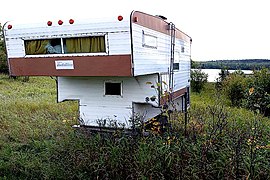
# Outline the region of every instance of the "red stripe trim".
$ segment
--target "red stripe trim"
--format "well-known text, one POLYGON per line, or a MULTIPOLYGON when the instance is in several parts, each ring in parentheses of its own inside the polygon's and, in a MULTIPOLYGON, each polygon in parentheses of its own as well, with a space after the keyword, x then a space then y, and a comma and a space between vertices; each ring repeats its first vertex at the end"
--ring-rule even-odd
POLYGON ((113 56, 87 56, 79 57, 81 56, 71 57, 49 57, 27 58, 9 58, 10 70, 10 75, 15 76, 132 76, 131 55, 115 55, 113 56), (68 70, 57 70, 55 66, 55 60, 73 60, 74 69, 68 70))

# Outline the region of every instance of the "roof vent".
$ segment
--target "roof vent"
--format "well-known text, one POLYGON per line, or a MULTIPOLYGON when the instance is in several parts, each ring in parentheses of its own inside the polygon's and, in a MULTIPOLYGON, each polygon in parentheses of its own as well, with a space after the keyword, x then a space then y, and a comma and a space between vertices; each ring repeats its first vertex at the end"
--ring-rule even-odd
POLYGON ((167 18, 165 16, 161 15, 156 15, 156 17, 158 17, 162 19, 163 20, 167 20, 167 18))

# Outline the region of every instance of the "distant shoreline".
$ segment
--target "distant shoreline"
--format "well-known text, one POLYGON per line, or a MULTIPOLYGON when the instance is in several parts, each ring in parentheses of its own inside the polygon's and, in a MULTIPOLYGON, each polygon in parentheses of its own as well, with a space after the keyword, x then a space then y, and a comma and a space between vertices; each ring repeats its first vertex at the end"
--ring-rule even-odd
POLYGON ((245 70, 258 70, 264 68, 269 68, 270 70, 270 60, 268 59, 245 59, 241 60, 220 60, 202 61, 192 61, 192 68, 211 69, 226 69, 245 70))

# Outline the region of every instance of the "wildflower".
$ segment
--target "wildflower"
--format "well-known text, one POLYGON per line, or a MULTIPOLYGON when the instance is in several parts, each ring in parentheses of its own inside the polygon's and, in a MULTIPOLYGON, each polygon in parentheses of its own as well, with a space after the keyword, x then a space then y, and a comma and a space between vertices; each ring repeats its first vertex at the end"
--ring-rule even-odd
POLYGON ((156 122, 158 121, 154 122, 153 123, 154 126, 159 126, 160 124, 160 122, 156 122))
POLYGON ((249 95, 252 95, 254 92, 254 87, 251 87, 249 90, 249 95))
POLYGON ((263 149, 265 147, 263 146, 256 146, 256 149, 263 149))
POLYGON ((176 137, 174 136, 172 137, 168 136, 166 142, 162 143, 165 145, 170 145, 174 140, 175 142, 176 137))
POLYGON ((247 142, 248 145, 251 145, 252 141, 251 139, 248 139, 247 142))
POLYGON ((256 149, 270 149, 270 144, 263 146, 258 146, 260 145, 256 146, 256 149))

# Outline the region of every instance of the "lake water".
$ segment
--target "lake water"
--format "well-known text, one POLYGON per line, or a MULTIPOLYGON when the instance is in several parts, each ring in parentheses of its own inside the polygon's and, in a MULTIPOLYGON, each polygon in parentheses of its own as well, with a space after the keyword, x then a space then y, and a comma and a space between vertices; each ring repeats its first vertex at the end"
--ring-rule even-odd
MULTIPOLYGON (((221 71, 221 69, 202 69, 202 72, 206 73, 207 75, 208 73, 208 82, 216 82, 216 80, 219 76, 219 74, 221 71)), ((251 74, 253 73, 252 70, 241 70, 246 74, 251 74)), ((230 74, 231 73, 235 71, 237 70, 229 70, 230 74)))

